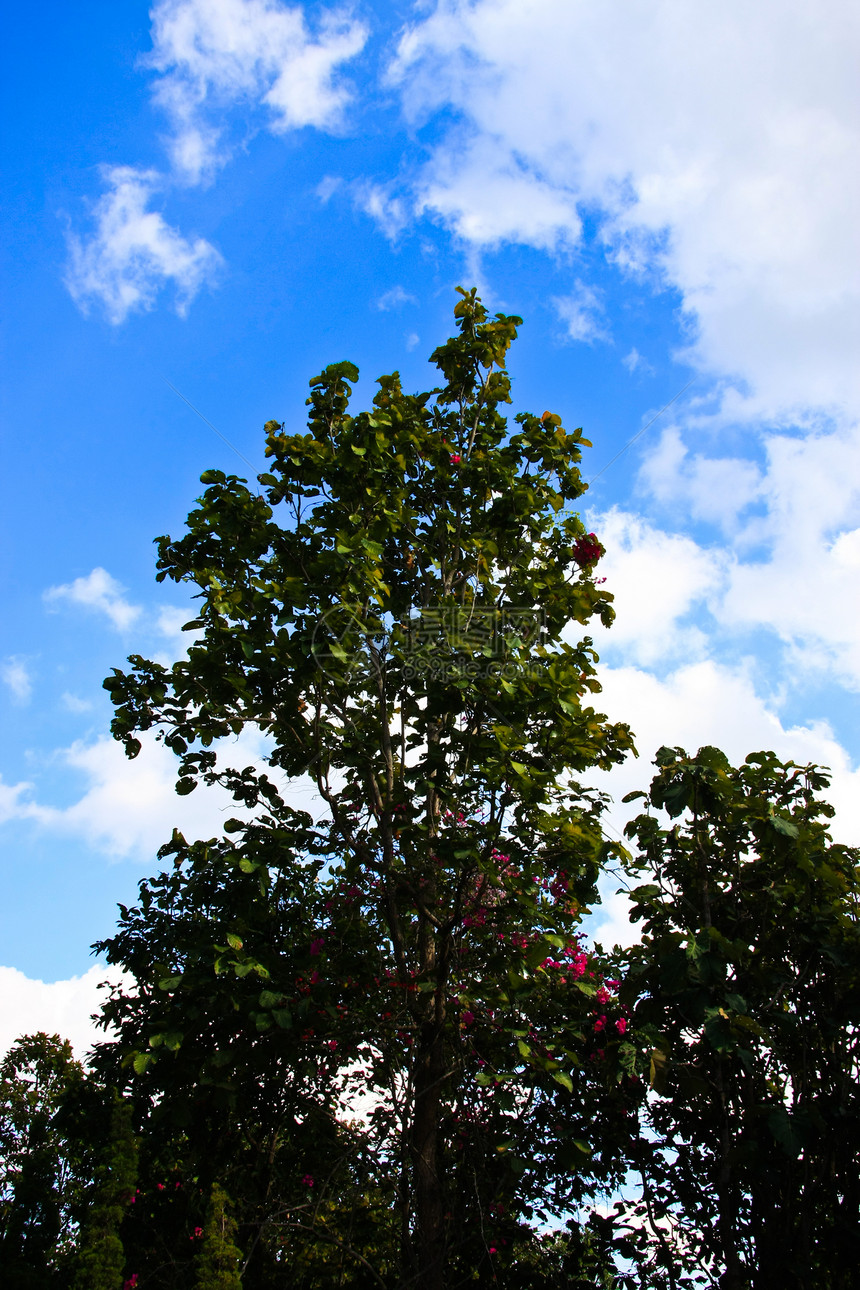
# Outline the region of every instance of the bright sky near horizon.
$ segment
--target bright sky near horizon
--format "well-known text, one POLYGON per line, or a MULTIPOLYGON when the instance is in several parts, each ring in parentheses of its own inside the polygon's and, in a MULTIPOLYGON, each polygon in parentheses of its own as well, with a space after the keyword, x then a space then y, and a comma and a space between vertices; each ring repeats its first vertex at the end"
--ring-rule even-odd
MULTIPOLYGON (((179 532, 208 466, 247 475, 248 467, 176 391, 262 470, 262 424, 272 416, 300 429, 308 380, 326 364, 347 357, 362 368, 356 406, 370 401, 374 377, 398 368, 408 389, 434 382, 426 356, 451 330, 455 286, 477 284, 489 306, 526 319, 511 357, 515 411, 552 409, 594 441, 585 465, 588 520, 609 550, 603 570, 616 597, 617 624, 598 636, 606 713, 633 725, 640 752, 609 786, 616 797, 647 784, 658 744, 718 744, 737 760, 759 748, 832 767, 837 836, 860 843, 860 209, 860 9, 846 0, 732 0, 706 7, 679 0, 425 0, 332 7, 267 0, 81 0, 77 5, 38 2, 8 20, 5 77, 5 354, 2 498, 4 616, 0 625, 0 866, 0 1049, 25 1030, 60 1029, 83 1049, 102 968, 91 964, 90 944, 113 931, 117 901, 130 902, 175 824, 202 837, 219 830, 225 804, 215 794, 174 797, 171 757, 150 746, 130 765, 107 734, 111 708, 100 682, 133 651, 172 662, 190 603, 176 587, 154 583, 154 536, 179 532)), ((606 940, 623 933, 623 909, 611 896, 602 911, 606 940)))

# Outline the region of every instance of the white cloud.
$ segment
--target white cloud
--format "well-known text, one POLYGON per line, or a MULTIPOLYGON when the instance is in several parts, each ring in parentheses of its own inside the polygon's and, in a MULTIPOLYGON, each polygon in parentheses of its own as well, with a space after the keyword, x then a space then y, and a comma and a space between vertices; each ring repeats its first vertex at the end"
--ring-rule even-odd
POLYGON ((0 665, 0 678, 9 688, 15 703, 22 705, 28 703, 32 693, 32 679, 25 660, 19 657, 10 657, 0 665))
POLYGON ((801 0, 765 0, 752 7, 739 0, 703 7, 676 1, 591 4, 584 0, 440 0, 403 37, 390 73, 413 120, 453 108, 460 118, 414 182, 415 199, 462 237, 483 244, 518 241, 545 248, 579 237, 578 202, 602 212, 608 248, 629 266, 651 267, 679 291, 696 333, 689 356, 703 368, 747 382, 747 414, 788 415, 807 406, 860 408, 860 378, 855 356, 860 348, 860 258, 856 253, 860 128, 856 73, 860 19, 855 8, 843 2, 813 7, 801 0))
POLYGON ((477 247, 494 248, 507 241, 519 241, 550 251, 575 243, 581 228, 574 194, 556 186, 502 143, 489 134, 464 144, 447 142, 434 152, 432 160, 416 184, 414 199, 415 214, 427 213, 442 220, 460 239, 477 247))
POLYGON ((13 1044, 24 1035, 44 1032, 70 1041, 76 1057, 81 1061, 94 1043, 105 1040, 106 1033, 95 1025, 91 1018, 98 1010, 106 992, 98 989, 102 982, 120 983, 122 975, 115 967, 95 966, 82 975, 50 983, 30 978, 15 968, 0 966, 0 1056, 4 1055, 13 1044))
MULTIPOLYGON (((721 525, 730 542, 706 554, 689 538, 680 539, 722 570, 719 595, 711 588, 707 602, 719 628, 736 636, 765 628, 792 650, 785 667, 796 672, 801 658, 818 676, 860 690, 860 597, 857 592, 860 569, 860 427, 847 426, 825 433, 764 435, 765 469, 747 460, 690 455, 677 429, 669 428, 639 475, 651 496, 683 522, 689 517, 721 525)), ((621 595, 632 560, 642 563, 652 539, 634 528, 618 533, 609 523, 607 569, 621 559, 621 595), (614 555, 611 548, 621 537, 622 551, 614 555)), ((633 634, 639 629, 619 603, 619 625, 628 617, 633 634)))
POLYGON ((121 324, 131 312, 152 309, 163 286, 172 283, 176 291, 176 312, 184 316, 192 299, 203 286, 212 282, 222 262, 219 252, 202 237, 190 242, 166 222, 161 214, 148 208, 154 195, 164 186, 164 179, 154 171, 120 166, 103 168, 108 190, 94 205, 96 230, 87 240, 69 235, 69 261, 64 282, 76 303, 86 314, 92 301, 100 302, 110 323, 121 324))
MULTIPOLYGON (((662 679, 639 667, 600 667, 599 676, 604 688, 594 704, 614 721, 624 721, 631 725, 639 755, 609 772, 592 772, 587 780, 611 794, 614 801, 607 814, 610 835, 621 839, 625 823, 642 809, 640 803, 622 804, 623 796, 633 790, 647 790, 654 773, 653 759, 660 745, 684 747, 690 754, 707 744, 720 747, 734 764, 740 764, 751 751, 773 751, 782 760, 831 767, 831 785, 825 795, 837 812, 830 826, 834 840, 856 845, 860 834, 860 772, 825 721, 785 728, 777 713, 760 697, 747 670, 706 660, 680 667, 662 679)), ((609 876, 602 885, 606 903, 596 911, 590 930, 595 939, 605 944, 628 943, 639 934, 627 923, 627 901, 613 893, 620 884, 609 876)))
POLYGON ((574 292, 565 297, 556 298, 553 302, 557 312, 566 326, 569 337, 575 341, 591 343, 597 340, 609 340, 609 335, 603 317, 605 310, 597 292, 577 279, 574 292))
POLYGON ((103 568, 97 566, 87 577, 79 577, 70 583, 50 588, 45 591, 43 598, 50 605, 62 600, 105 613, 117 630, 126 630, 140 617, 141 607, 130 604, 123 596, 124 587, 103 568))
POLYGON ((158 0, 152 11, 153 50, 146 62, 161 75, 154 88, 156 100, 167 113, 174 132, 169 146, 175 171, 189 182, 200 182, 229 157, 229 147, 223 142, 223 120, 232 105, 265 109, 268 128, 275 133, 306 126, 335 130, 341 123, 349 89, 335 79, 341 64, 357 56, 367 40, 367 27, 343 13, 323 12, 316 35, 310 34, 302 6, 289 7, 276 0, 158 0))
POLYGON ((191 606, 183 608, 172 606, 165 606, 158 611, 157 626, 159 632, 174 641, 179 648, 187 648, 191 641, 200 635, 200 631, 183 632, 184 625, 194 619, 197 611, 191 606))
POLYGON ((335 193, 342 187, 344 181, 341 176, 327 175, 321 180, 316 189, 317 196, 323 204, 327 204, 335 193))
POLYGON ((407 304, 417 304, 418 302, 415 296, 408 292, 398 284, 379 297, 376 302, 376 307, 381 311, 388 311, 397 309, 407 304))
POLYGON ((622 363, 631 374, 637 371, 647 375, 653 375, 654 369, 651 364, 647 362, 634 346, 622 359, 622 363))
POLYGON ((688 620, 692 611, 710 603, 721 587, 724 574, 720 557, 701 548, 692 538, 664 532, 637 516, 615 509, 601 516, 588 516, 607 552, 599 567, 600 576, 605 577, 607 590, 613 593, 617 618, 609 631, 594 623, 589 628, 599 652, 644 664, 667 663, 680 657, 701 656, 707 649, 707 639, 700 628, 688 620))
MULTIPOLYGON (((0 819, 30 819, 46 830, 81 839, 110 856, 151 860, 176 826, 190 839, 220 835, 225 818, 248 814, 223 789, 202 787, 182 798, 174 793, 178 760, 150 737, 144 737, 142 750, 135 760, 127 759, 120 744, 106 736, 92 743, 76 742, 56 755, 56 761, 81 777, 85 786, 81 796, 68 807, 57 807, 34 800, 31 784, 8 786, 0 786, 0 819)), ((251 732, 224 748, 224 764, 247 765, 261 761, 262 741, 251 732)))
MULTIPOLYGON (((84 782, 81 794, 70 806, 58 807, 37 799, 35 785, 26 781, 10 786, 0 781, 0 823, 24 821, 61 836, 84 840, 88 845, 109 856, 152 862, 159 847, 167 841, 176 827, 190 840, 221 835, 224 821, 231 816, 246 818, 249 812, 222 788, 200 786, 188 796, 178 796, 174 790, 179 761, 149 734, 141 736, 142 750, 134 760, 127 759, 120 744, 106 736, 89 743, 78 741, 54 754, 54 761, 84 782)), ((274 776, 264 760, 271 741, 253 728, 248 728, 237 738, 221 742, 218 748, 219 766, 241 768, 252 765, 274 776)), ((321 799, 309 777, 291 781, 284 790, 291 804, 314 813, 322 809, 321 799)))
POLYGON ((737 532, 739 514, 763 497, 765 489, 762 471, 752 460, 736 458, 709 458, 699 454, 690 455, 679 428, 673 425, 664 431, 657 446, 644 461, 640 474, 640 480, 656 500, 665 505, 678 504, 693 517, 717 525, 728 532, 737 532))
POLYGON ((102 305, 109 321, 118 326, 134 311, 152 309, 163 286, 174 284, 177 310, 182 317, 200 289, 214 281, 223 259, 205 238, 187 239, 150 206, 155 196, 177 181, 190 185, 205 183, 230 158, 231 146, 223 140, 230 109, 263 110, 269 130, 276 133, 304 126, 337 129, 350 94, 334 78, 340 64, 359 53, 368 37, 364 25, 337 12, 323 11, 316 36, 309 33, 301 6, 287 7, 278 0, 158 0, 151 12, 153 48, 145 63, 159 74, 153 96, 169 117, 172 133, 168 143, 171 175, 125 165, 102 168, 108 190, 94 205, 96 232, 87 238, 68 235, 69 259, 64 279, 67 289, 85 314, 94 300, 102 305))
POLYGON ((373 219, 390 241, 395 241, 409 220, 407 205, 402 198, 392 195, 392 186, 361 181, 351 186, 355 206, 373 219))
POLYGON ((5 785, 0 777, 0 825, 12 819, 25 818, 33 815, 34 809, 32 805, 25 800, 34 786, 28 782, 22 781, 15 785, 5 785))
POLYGON ((79 697, 69 692, 64 692, 60 699, 67 710, 76 714, 81 714, 92 711, 94 704, 90 701, 79 697))

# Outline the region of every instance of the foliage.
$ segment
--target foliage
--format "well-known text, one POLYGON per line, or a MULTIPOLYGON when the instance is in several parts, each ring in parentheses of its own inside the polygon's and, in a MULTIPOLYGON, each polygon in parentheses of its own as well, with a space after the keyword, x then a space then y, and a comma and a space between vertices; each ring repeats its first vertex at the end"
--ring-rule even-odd
POLYGON ((427 394, 405 395, 396 374, 381 378, 371 412, 349 415, 353 365, 336 363, 311 382, 309 434, 268 422, 261 492, 216 470, 204 473, 205 492, 181 539, 159 539, 159 577, 193 585, 201 602, 188 655, 170 669, 136 656, 106 682, 116 708, 113 731, 133 757, 150 729, 179 757, 178 792, 219 782, 252 814, 226 822, 226 837, 189 845, 178 833, 162 852, 174 870, 142 885, 139 905, 123 910, 118 934, 98 947, 136 978, 136 991, 118 991, 103 1013, 120 1037, 99 1059, 131 1080, 143 1124, 156 1125, 195 1187, 220 1182, 242 1203, 240 1242, 250 1253, 244 1283, 274 1286, 285 1262, 337 1251, 368 1284, 441 1286, 448 1277, 502 1277, 499 1252, 525 1217, 566 1213, 592 1189, 619 1177, 627 1133, 622 1090, 635 1056, 617 999, 579 943, 577 929, 608 848, 600 828, 601 799, 578 785, 575 774, 619 761, 632 745, 627 727, 608 724, 588 703, 597 685, 591 641, 568 643, 568 625, 612 618, 610 598, 593 574, 603 548, 570 507, 585 489, 577 466, 585 440, 553 414, 519 414, 513 431, 499 410, 511 397, 505 359, 520 319, 488 315, 474 293, 460 292, 456 335, 432 355, 444 384, 427 394), (269 770, 226 768, 216 760, 219 742, 248 728, 266 736, 269 770), (369 1200, 357 1234, 335 1236, 325 1215, 357 1188, 369 1200), (311 776, 325 812, 317 819, 289 804, 287 782, 311 776), (364 1107, 356 1123, 343 1123, 348 1105, 364 1107))
POLYGON ((370 413, 349 414, 355 367, 336 363, 311 382, 309 433, 268 422, 261 488, 212 470, 182 538, 159 538, 158 577, 194 586, 200 603, 187 656, 169 668, 136 656, 106 681, 115 705, 113 732, 133 757, 150 731, 179 757, 178 792, 221 784, 241 807, 218 838, 189 843, 178 831, 159 853, 166 866, 121 913, 117 934, 96 946, 135 982, 115 989, 101 1016, 112 1032, 85 1073, 57 1037, 22 1039, 0 1068, 0 1242, 11 1290, 74 1284, 82 1290, 330 1290, 436 1290, 475 1282, 518 1290, 702 1286, 844 1290, 852 1284, 860 1224, 858 851, 832 843, 824 772, 756 753, 736 768, 716 749, 661 749, 645 812, 627 826, 635 857, 603 839, 601 798, 576 777, 619 761, 631 748, 630 732, 592 710, 596 659, 589 637, 572 644, 570 626, 612 620, 611 600, 595 573, 604 549, 572 509, 584 488, 577 466, 585 439, 548 412, 507 423, 499 408, 511 398, 505 359, 520 319, 487 313, 474 293, 460 292, 457 334, 432 355, 444 384, 426 394, 404 395, 397 374, 382 378, 370 413), (610 957, 584 947, 581 925, 601 870, 615 854, 628 870, 642 943, 610 957), (267 765, 225 766, 223 747, 249 729, 265 739, 267 765), (592 1200, 630 1189, 636 1172, 642 1188, 602 1218, 592 1200), (318 810, 299 809, 310 783, 318 810))
POLYGON ((717 1284, 725 1288, 784 1286, 841 1290, 855 1283, 860 1217, 860 1121, 858 1025, 860 1018, 860 854, 831 840, 825 825, 834 810, 818 796, 829 780, 820 769, 779 762, 772 753, 751 754, 742 766, 733 768, 719 750, 707 747, 691 758, 681 749, 660 749, 649 805, 669 815, 668 826, 649 811, 627 826, 639 853, 632 863, 634 916, 643 922, 643 941, 628 952, 622 997, 630 999, 637 1036, 654 1040, 650 1071, 655 1092, 645 1107, 647 1129, 636 1150, 644 1188, 625 1250, 637 1260, 641 1285, 717 1284))
POLYGON ((205 1225, 200 1236, 200 1247, 195 1260, 197 1273, 196 1290, 242 1290, 239 1272, 243 1253, 235 1246, 236 1224, 229 1211, 229 1200, 223 1189, 215 1183, 211 1191, 209 1209, 205 1225))
POLYGON ((128 1208, 134 1199, 137 1179, 137 1146, 132 1129, 132 1107, 115 1096, 110 1118, 110 1135, 107 1149, 97 1171, 95 1193, 81 1233, 80 1245, 75 1262, 76 1267, 75 1290, 116 1290, 121 1283, 126 1261, 120 1230, 128 1208))
POLYGON ((82 1067, 74 1060, 69 1042, 41 1033, 19 1039, 0 1064, 0 1263, 3 1269, 3 1284, 10 1290, 26 1290, 67 1284, 68 1261, 75 1244, 76 1229, 85 1200, 86 1178, 93 1161, 76 1149, 63 1129, 62 1114, 65 1105, 67 1119, 73 1105, 80 1102, 84 1079, 82 1067))

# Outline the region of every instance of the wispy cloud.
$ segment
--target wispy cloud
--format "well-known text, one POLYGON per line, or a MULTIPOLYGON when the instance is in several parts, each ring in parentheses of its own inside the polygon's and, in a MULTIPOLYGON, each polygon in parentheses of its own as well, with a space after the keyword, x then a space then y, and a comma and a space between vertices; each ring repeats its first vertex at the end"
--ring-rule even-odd
POLYGON ((127 630, 141 615, 141 608, 128 602, 123 595, 125 588, 103 568, 95 567, 87 577, 79 577, 70 583, 49 588, 44 593, 44 600, 51 606, 63 601, 97 611, 105 614, 117 630, 127 630))
POLYGON ((654 375, 654 369, 650 363, 643 357, 634 346, 621 360, 626 369, 632 374, 638 371, 645 375, 654 375))
POLYGON ((92 711, 94 706, 92 701, 84 699, 68 691, 63 693, 61 700, 64 706, 68 711, 78 715, 92 711))
POLYGON ((376 307, 381 311, 389 311, 397 309, 407 304, 417 304, 418 302, 415 296, 405 290, 399 283, 379 297, 376 302, 376 307))
POLYGON ((164 186, 163 177, 153 170, 142 171, 126 166, 106 168, 104 174, 108 189, 92 208, 96 228, 88 237, 68 236, 70 257, 64 281, 71 295, 85 313, 94 301, 101 304, 110 323, 121 324, 131 312, 152 309, 161 290, 170 283, 174 286, 176 311, 183 316, 202 285, 213 282, 222 261, 219 253, 206 239, 187 240, 156 211, 148 209, 154 197, 164 186))
POLYGON ((556 298, 553 302, 559 316, 565 324, 569 337, 575 341, 590 343, 600 340, 609 340, 609 333, 605 321, 605 309, 599 293, 577 279, 574 292, 564 297, 556 298))
POLYGON ((367 181, 360 181, 352 186, 353 201, 356 207, 372 218, 390 241, 395 241, 412 216, 411 208, 403 197, 395 194, 393 184, 380 184, 367 181))
POLYGON ((161 0, 152 9, 153 51, 145 62, 160 75, 154 86, 154 97, 171 122, 170 156, 176 173, 193 184, 207 178, 230 157, 230 146, 225 140, 226 118, 231 108, 262 109, 266 127, 275 134, 307 126, 330 130, 339 128, 351 92, 336 76, 341 65, 361 52, 368 35, 365 25, 341 12, 323 12, 315 35, 309 30, 302 6, 289 7, 274 0, 161 0))
POLYGON ((151 12, 153 49, 143 64, 156 73, 152 94, 170 124, 167 146, 170 165, 166 173, 127 165, 102 168, 107 191, 93 204, 95 230, 87 236, 68 235, 69 257, 64 279, 71 296, 85 314, 94 302, 101 305, 109 321, 118 326, 134 311, 152 309, 165 286, 173 285, 177 310, 182 317, 201 288, 215 281, 223 259, 214 246, 203 238, 188 239, 152 207, 154 198, 177 185, 194 186, 210 182, 234 152, 227 128, 238 113, 243 138, 261 126, 276 134, 303 127, 337 130, 351 91, 336 78, 340 66, 360 52, 368 36, 364 24, 340 12, 323 11, 314 33, 309 30, 303 8, 266 0, 158 0, 151 12))
POLYGON ((14 656, 5 660, 0 666, 0 679, 10 690, 15 704, 24 705, 30 700, 32 692, 32 679, 25 660, 20 657, 14 656))

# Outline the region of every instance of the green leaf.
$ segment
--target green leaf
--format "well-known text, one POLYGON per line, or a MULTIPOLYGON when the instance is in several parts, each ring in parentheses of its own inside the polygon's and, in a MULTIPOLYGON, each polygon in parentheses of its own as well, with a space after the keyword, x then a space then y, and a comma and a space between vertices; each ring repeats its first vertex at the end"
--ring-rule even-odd
POLYGON ((649 1072, 649 1084, 660 1096, 665 1096, 666 1092, 668 1075, 668 1055, 658 1048, 653 1048, 650 1055, 649 1072))
POLYGON ((797 1158, 802 1150, 804 1143, 804 1135, 798 1131, 798 1118, 790 1115, 785 1107, 777 1107, 767 1116, 767 1122, 773 1136, 786 1154, 792 1158, 797 1158))
POLYGON ((797 826, 793 821, 775 813, 771 817, 771 822, 775 830, 781 835, 791 839, 796 839, 799 835, 799 831, 797 826))

